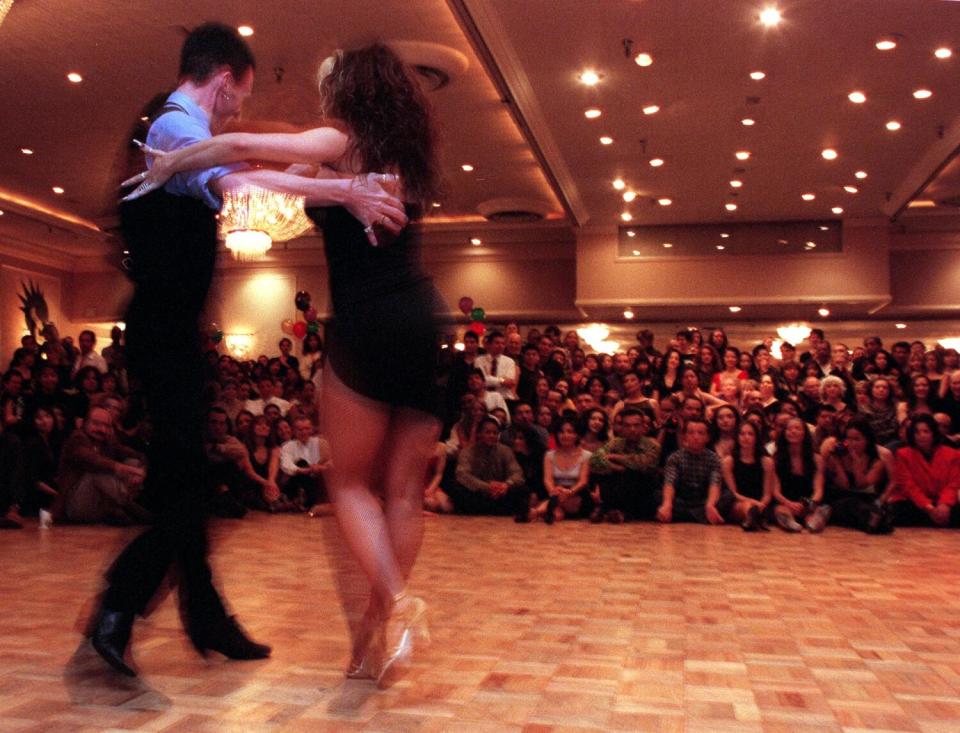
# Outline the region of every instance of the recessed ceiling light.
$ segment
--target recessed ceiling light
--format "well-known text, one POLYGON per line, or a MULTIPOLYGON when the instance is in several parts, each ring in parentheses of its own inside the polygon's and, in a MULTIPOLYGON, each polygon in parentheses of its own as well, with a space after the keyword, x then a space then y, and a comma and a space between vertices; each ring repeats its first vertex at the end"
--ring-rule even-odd
POLYGON ((474 166, 470 164, 462 164, 461 169, 465 172, 470 172, 474 171, 474 166))
POLYGON ((733 313, 738 313, 743 309, 739 306, 729 306, 729 311, 733 313))
POLYGON ((578 77, 580 82, 588 86, 594 86, 599 83, 601 77, 597 72, 591 69, 583 71, 578 77))
POLYGON ((878 50, 886 51, 896 49, 897 43, 895 39, 889 36, 886 36, 881 38, 877 41, 875 45, 878 50))
POLYGON ((785 239, 778 239, 777 242, 778 244, 785 245, 789 244, 789 241, 785 239))
POLYGON ((149 117, 147 116, 141 116, 139 120, 145 122, 149 120, 149 117))
POLYGON ((746 160, 750 158, 751 152, 743 150, 735 152, 735 157, 739 160, 746 160))
POLYGON ((730 202, 725 204, 725 207, 727 211, 736 211, 738 207, 739 206, 735 203, 730 202))
POLYGON ((915 99, 922 100, 930 98, 933 94, 931 90, 923 88, 914 91, 913 95, 915 99))
POLYGON ((720 251, 726 250, 725 249, 725 245, 721 245, 716 245, 716 249, 720 251))
POLYGON ((673 244, 669 242, 664 242, 663 244, 662 242, 662 247, 668 249, 673 247, 673 244))
POLYGON ((622 197, 625 202, 629 203, 633 201, 637 196, 636 192, 632 191, 625 191, 622 197))
POLYGON ((645 115, 649 115, 656 114, 661 108, 657 105, 649 105, 641 109, 645 115))
POLYGON ((673 203, 671 199, 669 198, 664 197, 659 199, 658 198, 657 203, 662 206, 669 206, 673 203))
POLYGON ((628 230, 627 232, 627 236, 632 238, 636 236, 636 232, 633 230, 628 230))
POLYGON ((827 231, 829 230, 829 226, 823 225, 822 225, 819 227, 820 231, 827 231))
POLYGON ((69 72, 67 75, 67 79, 72 83, 80 83, 83 81, 83 77, 77 72, 69 72))
POLYGON ((816 197, 814 193, 805 193, 801 195, 801 197, 804 201, 811 201, 815 200, 816 197))
POLYGON ((439 202, 432 202, 432 207, 435 208, 439 208, 441 207, 441 203, 439 202))
POLYGON ((895 328, 900 329, 906 329, 908 324, 900 322, 895 324, 895 328))
POLYGON ((475 246, 478 246, 482 244, 482 240, 480 238, 474 237, 470 239, 470 243, 475 246))
POLYGON ((750 78, 756 81, 763 80, 766 76, 765 72, 757 70, 750 73, 750 78))
POLYGON ((238 33, 244 37, 249 37, 254 34, 254 30, 251 26, 247 25, 242 25, 237 28, 238 33))
POLYGON ((597 108, 590 108, 584 111, 584 116, 588 119, 595 119, 599 118, 602 114, 601 110, 597 108))
POLYGON ((856 178, 861 180, 867 178, 868 176, 867 172, 862 170, 859 170, 854 174, 856 178))
POLYGON ((840 215, 844 213, 844 209, 842 207, 836 206, 831 209, 832 213, 836 215, 840 215))
POLYGON ((752 126, 755 124, 755 120, 751 118, 745 118, 741 120, 742 125, 747 126, 752 126))
POLYGON ((615 190, 623 190, 626 186, 625 182, 621 178, 613 179, 612 185, 615 190))
POLYGON ((609 136, 601 136, 599 139, 600 143, 604 145, 609 145, 613 143, 613 138, 609 136))
POLYGON ((3 216, 4 214, 4 212, 1 208, 0 210, 0 216, 3 216))
POLYGON ((845 185, 843 188, 845 192, 849 193, 850 194, 854 194, 858 193, 858 188, 854 186, 850 185, 845 185))
POLYGON ((633 319, 635 315, 633 311, 632 310, 628 308, 628 309, 624 310, 623 315, 625 319, 629 320, 633 319))
POLYGON ((654 158, 649 161, 649 165, 652 167, 660 167, 664 164, 664 160, 660 158, 654 158))
POLYGON ((623 212, 621 215, 621 219, 624 221, 630 221, 633 219, 633 215, 629 212, 623 212))
POLYGON ((807 241, 804 246, 808 249, 813 249, 817 247, 816 243, 812 241, 807 241))
POLYGON ((640 256, 641 252, 640 251, 635 249, 636 250, 632 250, 632 254, 635 256, 640 256))
POLYGON ((651 54, 645 52, 641 52, 634 59, 636 64, 642 67, 647 67, 651 66, 653 62, 653 58, 651 54))
POLYGON ((730 237, 730 234, 725 232, 720 234, 721 238, 723 238, 725 239, 730 237))
POLYGON ((782 16, 779 10, 774 7, 768 7, 760 12, 759 19, 762 24, 767 27, 773 27, 779 24, 782 20, 782 16))
POLYGON ((896 131, 900 130, 902 126, 900 122, 896 120, 890 120, 885 124, 886 129, 890 131, 896 131))
POLYGON ((737 179, 734 179, 729 182, 730 186, 734 188, 740 188, 744 185, 742 181, 737 179))
POLYGON ((848 94, 848 99, 852 102, 857 104, 861 104, 866 102, 866 95, 861 91, 854 91, 848 94))
POLYGON ((939 59, 949 59, 952 55, 952 50, 947 47, 941 47, 935 50, 934 55, 939 59))
POLYGON ((936 202, 931 199, 914 199, 908 203, 908 208, 932 208, 937 206, 936 202))
POLYGON ((826 317, 830 315, 830 310, 824 307, 818 310, 818 314, 822 317, 826 317))
POLYGON ((60 195, 64 193, 64 189, 62 187, 58 186, 54 186, 53 188, 52 186, 52 191, 56 194, 60 195))
POLYGON ((20 150, 22 154, 27 155, 32 155, 34 154, 34 150, 29 148, 21 148, 20 150))
POLYGON ((837 150, 830 148, 826 148, 821 153, 822 157, 827 160, 835 160, 838 156, 837 150))

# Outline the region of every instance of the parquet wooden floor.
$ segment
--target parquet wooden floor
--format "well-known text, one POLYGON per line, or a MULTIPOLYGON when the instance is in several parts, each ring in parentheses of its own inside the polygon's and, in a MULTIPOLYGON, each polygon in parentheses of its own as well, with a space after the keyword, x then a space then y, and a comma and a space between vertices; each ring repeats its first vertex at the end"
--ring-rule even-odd
POLYGON ((560 733, 564 731, 645 731, 705 733, 958 732, 960 722, 960 532, 904 529, 882 538, 830 527, 823 535, 747 534, 733 527, 568 524, 519 526, 507 519, 445 517, 428 520, 423 554, 411 586, 430 603, 433 645, 419 655, 410 676, 385 693, 362 681, 343 680, 349 632, 340 597, 352 611, 360 601, 357 574, 347 561, 332 518, 253 515, 240 522, 220 521, 213 528, 215 569, 234 610, 256 638, 274 645, 271 660, 241 663, 197 657, 181 632, 172 597, 136 627, 132 652, 142 678, 130 681, 107 671, 74 629, 79 610, 98 587, 98 575, 132 530, 80 527, 0 533, 4 571, 0 591, 0 723, 1 731, 376 731, 560 733))

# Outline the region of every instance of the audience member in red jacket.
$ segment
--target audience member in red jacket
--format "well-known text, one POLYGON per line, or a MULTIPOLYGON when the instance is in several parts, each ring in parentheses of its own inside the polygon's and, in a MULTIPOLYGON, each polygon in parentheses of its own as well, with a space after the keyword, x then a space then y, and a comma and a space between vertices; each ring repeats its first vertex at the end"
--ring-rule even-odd
POLYGON ((907 433, 908 445, 899 449, 896 454, 895 478, 896 482, 889 500, 892 504, 895 524, 900 525, 951 527, 960 527, 960 507, 958 503, 958 490, 960 486, 960 452, 941 443, 941 436, 933 417, 924 413, 913 417, 907 433))

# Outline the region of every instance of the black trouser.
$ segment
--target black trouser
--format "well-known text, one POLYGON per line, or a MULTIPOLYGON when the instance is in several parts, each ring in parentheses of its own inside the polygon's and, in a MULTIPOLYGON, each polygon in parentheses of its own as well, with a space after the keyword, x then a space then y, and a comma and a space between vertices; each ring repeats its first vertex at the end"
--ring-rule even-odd
MULTIPOLYGON (((311 476, 299 474, 290 477, 281 488, 284 494, 292 501, 297 501, 302 495, 304 507, 308 509, 314 505, 323 501, 326 497, 325 485, 322 476, 311 476)), ((298 467, 307 467, 306 462, 302 465, 298 467)))
POLYGON ((873 494, 858 492, 837 490, 830 493, 827 502, 831 508, 830 524, 857 529, 865 532, 869 529, 871 514, 877 497, 873 494))
POLYGON ((530 489, 524 485, 510 487, 501 497, 495 498, 486 492, 472 491, 459 484, 455 484, 449 493, 457 514, 475 515, 514 516, 526 513, 529 509, 530 489))
POLYGON ((10 426, 0 436, 0 515, 4 514, 13 506, 21 506, 24 500, 25 486, 23 444, 14 427, 10 426))
MULTIPOLYGON (((892 504, 894 526, 905 526, 938 527, 931 519, 927 513, 908 500, 903 500, 892 504)), ((960 504, 955 504, 951 509, 948 527, 955 528, 960 527, 960 504)))
POLYGON ((626 470, 596 477, 600 487, 601 506, 602 512, 619 511, 629 518, 638 519, 654 519, 662 499, 656 484, 655 476, 637 471, 626 470))

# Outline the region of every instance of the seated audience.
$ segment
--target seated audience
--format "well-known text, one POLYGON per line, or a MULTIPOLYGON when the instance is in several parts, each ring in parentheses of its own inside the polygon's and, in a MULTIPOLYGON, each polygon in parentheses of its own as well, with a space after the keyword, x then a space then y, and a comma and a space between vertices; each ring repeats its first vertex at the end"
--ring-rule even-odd
POLYGON ((898 407, 894 394, 891 380, 881 376, 877 376, 869 384, 867 388, 868 399, 866 403, 859 405, 859 413, 867 419, 879 444, 886 444, 896 437, 898 424, 897 417, 898 407))
POLYGON ((589 513, 590 504, 589 499, 590 488, 589 481, 591 453, 580 447, 575 420, 562 417, 555 427, 554 436, 557 448, 547 452, 544 458, 543 474, 544 487, 549 498, 541 509, 545 522, 549 524, 567 517, 589 513))
POLYGON ((736 442, 731 451, 721 459, 721 470, 726 489, 734 499, 729 512, 729 520, 740 522, 745 532, 766 529, 766 518, 773 499, 773 485, 775 480, 773 459, 764 450, 761 431, 753 422, 745 421, 738 427, 736 442))
POLYGON ((895 526, 959 527, 960 523, 960 511, 958 501, 958 491, 960 487, 960 460, 955 449, 943 445, 937 425, 932 416, 921 414, 912 418, 907 433, 907 445, 897 450, 895 464, 895 486, 889 497, 895 526))
POLYGON ((812 437, 804 421, 799 418, 789 418, 785 425, 776 438, 774 497, 776 501, 775 516, 777 523, 787 532, 801 532, 804 526, 814 533, 822 531, 830 517, 830 506, 821 505, 824 494, 824 480, 821 456, 814 451, 812 437))
POLYGON ((500 426, 494 418, 488 416, 481 419, 478 426, 476 443, 460 451, 457 461, 456 482, 451 486, 450 497, 457 512, 463 514, 513 516, 528 515, 530 490, 524 483, 524 476, 512 449, 499 443, 500 426))
POLYGON ((594 453, 590 460, 590 469, 599 486, 599 500, 592 511, 590 519, 594 522, 606 520, 613 523, 620 523, 628 519, 652 519, 659 504, 659 493, 657 489, 657 469, 660 458, 660 446, 656 440, 643 435, 643 415, 639 411, 628 408, 617 414, 622 422, 622 437, 612 437, 609 442, 594 453))
POLYGON ((312 517, 326 513, 320 505, 326 494, 323 473, 332 466, 330 447, 326 439, 314 434, 313 426, 309 419, 301 417, 296 420, 293 427, 295 437, 282 444, 280 453, 281 489, 288 499, 301 508, 309 508, 308 512, 312 517))
POLYGON ((722 495, 721 490, 721 463, 718 455, 707 447, 709 440, 709 426, 703 417, 690 417, 683 422, 683 446, 668 458, 665 467, 662 500, 655 516, 659 522, 689 522, 723 524, 732 504, 732 495, 722 495))

